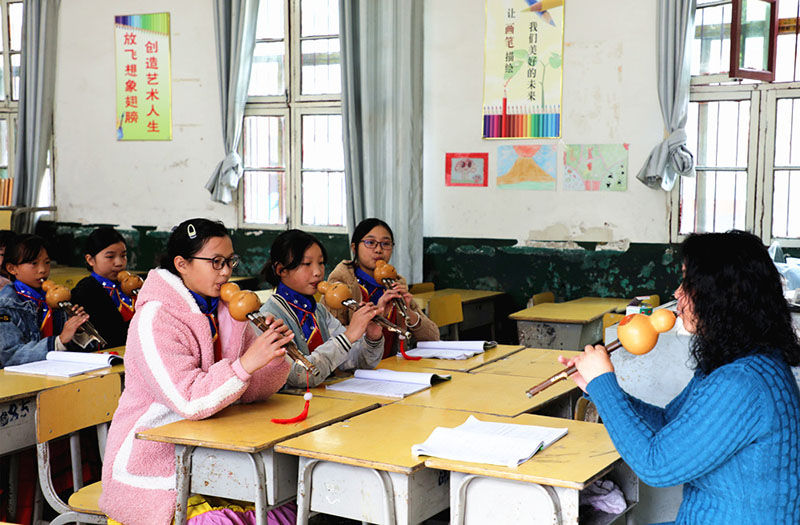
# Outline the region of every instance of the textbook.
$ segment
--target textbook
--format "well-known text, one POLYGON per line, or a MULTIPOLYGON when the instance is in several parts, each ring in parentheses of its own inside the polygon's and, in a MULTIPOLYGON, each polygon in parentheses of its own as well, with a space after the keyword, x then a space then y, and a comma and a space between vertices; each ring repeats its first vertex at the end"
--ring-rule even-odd
POLYGON ((490 464, 515 468, 568 433, 568 428, 556 428, 528 425, 480 421, 471 414, 464 423, 454 428, 436 427, 424 443, 412 445, 411 450, 414 455, 424 455, 460 461, 490 464))
POLYGON ((406 352, 408 355, 418 357, 429 358, 463 360, 470 358, 489 349, 497 346, 497 343, 493 341, 425 341, 417 343, 417 348, 406 352))
POLYGON ((46 354, 46 359, 19 365, 8 366, 3 369, 7 372, 64 377, 71 377, 84 373, 109 367, 114 364, 120 363, 124 360, 118 355, 99 353, 88 353, 61 351, 53 351, 46 354))
POLYGON ((325 386, 331 390, 400 398, 425 389, 443 381, 449 380, 452 376, 444 374, 413 372, 405 372, 382 369, 369 370, 357 369, 353 378, 325 386))

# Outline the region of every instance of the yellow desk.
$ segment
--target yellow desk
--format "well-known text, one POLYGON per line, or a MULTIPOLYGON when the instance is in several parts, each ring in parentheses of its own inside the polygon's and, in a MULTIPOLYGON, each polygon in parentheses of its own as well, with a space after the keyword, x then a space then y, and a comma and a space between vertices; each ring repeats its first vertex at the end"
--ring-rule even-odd
POLYGON ((578 300, 574 302, 556 303, 543 303, 511 314, 510 318, 517 322, 518 334, 520 343, 528 347, 574 350, 580 350, 587 344, 592 344, 602 340, 602 314, 615 310, 620 304, 618 300, 594 300, 600 298, 586 298, 587 301, 578 300))
POLYGON ((539 379, 524 377, 483 373, 468 373, 450 372, 452 379, 411 395, 397 402, 402 405, 438 408, 511 417, 527 412, 543 410, 554 410, 558 413, 568 413, 571 404, 570 395, 576 395, 578 388, 571 382, 563 381, 549 388, 533 398, 528 398, 525 391, 548 376, 543 376, 539 379))
POLYGON ((70 289, 74 288, 81 279, 90 275, 90 271, 88 269, 81 267, 59 266, 52 266, 51 269, 49 279, 60 285, 64 286, 70 289))
POLYGON ((613 312, 624 313, 628 304, 630 303, 630 299, 620 298, 585 297, 568 301, 561 304, 571 304, 594 305, 607 307, 609 308, 608 312, 613 312))
POLYGON ((261 403, 230 406, 208 419, 196 421, 183 420, 138 433, 136 438, 175 444, 177 473, 176 480, 177 503, 175 523, 182 524, 186 521, 186 505, 189 492, 255 502, 257 524, 266 524, 267 507, 279 505, 295 497, 297 481, 297 458, 274 453, 273 447, 277 443, 375 408, 375 403, 320 397, 312 399, 308 419, 298 423, 285 425, 271 423, 270 418, 286 418, 296 416, 302 409, 305 400, 299 396, 276 394, 261 403))
POLYGON ((559 350, 526 348, 505 358, 480 367, 471 372, 476 373, 486 373, 500 375, 518 376, 531 378, 535 381, 531 386, 538 380, 543 380, 562 370, 564 366, 556 360, 559 355, 569 358, 583 352, 576 351, 563 351, 559 350))
POLYGON ((467 330, 481 326, 490 325, 491 339, 495 339, 495 307, 494 300, 505 292, 482 290, 476 290, 448 288, 413 295, 414 299, 423 311, 428 312, 428 304, 432 297, 456 294, 461 295, 464 320, 459 325, 459 330, 467 330))
MULTIPOLYGON (((540 517, 535 523, 556 523, 577 525, 579 521, 579 491, 603 476, 609 476, 622 490, 629 505, 624 514, 638 502, 638 479, 620 458, 603 425, 524 414, 513 419, 512 423, 568 428, 568 434, 515 468, 450 460, 430 457, 425 462, 426 467, 451 471, 450 492, 451 524, 463 524, 468 518, 470 523, 518 523, 521 516, 540 517)), ((616 517, 607 514, 593 523, 610 523, 616 517)), ((581 522, 588 521, 586 516, 581 516, 581 522)))
MULTIPOLYGON (((457 426, 466 420, 468 413, 441 409, 392 404, 307 434, 279 443, 275 448, 278 452, 300 456, 297 497, 298 511, 298 524, 306 524, 311 511, 326 513, 364 522, 402 524, 419 523, 448 507, 448 486, 446 472, 424 468, 424 458, 411 455, 411 445, 424 442, 436 426, 457 426)), ((502 417, 479 415, 481 419, 495 421, 509 421, 502 417)))
POLYGON ((400 354, 383 359, 377 368, 382 368, 400 371, 408 371, 415 372, 419 371, 430 372, 438 370, 445 371, 470 372, 482 366, 502 359, 525 348, 518 345, 497 345, 497 346, 467 359, 462 360, 432 359, 425 358, 418 360, 408 360, 404 358, 400 354))

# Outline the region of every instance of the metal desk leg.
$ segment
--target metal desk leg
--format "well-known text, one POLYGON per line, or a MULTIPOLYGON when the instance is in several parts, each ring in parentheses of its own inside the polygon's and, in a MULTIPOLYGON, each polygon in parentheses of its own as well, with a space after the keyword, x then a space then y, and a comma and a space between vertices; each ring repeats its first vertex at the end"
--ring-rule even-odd
POLYGON ((254 467, 256 484, 256 492, 254 497, 256 521, 257 525, 267 525, 267 513, 266 480, 265 469, 259 453, 248 454, 254 467))
MULTIPOLYGON (((455 525, 463 525, 465 522, 466 493, 468 485, 475 479, 484 478, 484 476, 474 475, 467 475, 461 481, 459 485, 455 490, 457 495, 455 504, 451 510, 451 523, 455 525)), ((550 498, 553 507, 554 523, 557 525, 562 525, 561 507, 557 493, 552 487, 545 485, 541 485, 534 483, 530 483, 531 488, 535 487, 541 490, 550 498)))
POLYGON ((175 445, 176 469, 176 505, 174 521, 175 525, 185 525, 187 519, 188 505, 188 499, 191 483, 191 459, 195 446, 175 445))

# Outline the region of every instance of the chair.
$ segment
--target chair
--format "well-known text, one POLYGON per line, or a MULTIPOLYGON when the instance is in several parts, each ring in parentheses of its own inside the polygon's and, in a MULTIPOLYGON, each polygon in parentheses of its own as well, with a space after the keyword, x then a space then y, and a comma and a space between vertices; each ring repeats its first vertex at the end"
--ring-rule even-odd
POLYGON ((421 293, 432 292, 435 290, 433 282, 425 282, 421 283, 413 284, 409 287, 409 292, 412 294, 417 294, 421 293))
POLYGON ((604 344, 608 343, 605 339, 605 332, 606 328, 615 324, 619 322, 624 316, 624 314, 610 313, 605 313, 602 318, 603 340, 604 344))
POLYGON ((105 446, 106 423, 110 421, 117 406, 121 391, 121 379, 119 374, 109 374, 71 383, 39 392, 36 403, 36 423, 37 457, 40 484, 46 500, 60 515, 49 523, 57 525, 73 522, 105 524, 108 520, 98 506, 98 501, 102 491, 101 481, 83 487, 81 466, 79 430, 97 425, 101 460, 105 446), (51 471, 49 441, 69 434, 72 460, 73 487, 77 490, 69 497, 68 503, 64 503, 55 491, 51 471))
POLYGON ((588 399, 580 396, 576 402, 573 419, 577 421, 582 421, 596 423, 600 423, 600 418, 595 405, 588 399))
POLYGON ((463 309, 461 295, 457 294, 449 294, 442 296, 435 296, 430 299, 428 306, 428 317, 440 328, 447 326, 452 326, 451 332, 454 340, 459 340, 458 327, 458 323, 463 322, 463 309))
POLYGON ((653 308, 660 306, 660 298, 658 294, 654 294, 649 296, 649 298, 644 300, 643 302, 647 303, 653 308))
POLYGON ((554 293, 550 291, 544 292, 538 294, 534 294, 531 298, 530 303, 529 301, 530 306, 533 306, 544 303, 553 303, 555 299, 554 293))

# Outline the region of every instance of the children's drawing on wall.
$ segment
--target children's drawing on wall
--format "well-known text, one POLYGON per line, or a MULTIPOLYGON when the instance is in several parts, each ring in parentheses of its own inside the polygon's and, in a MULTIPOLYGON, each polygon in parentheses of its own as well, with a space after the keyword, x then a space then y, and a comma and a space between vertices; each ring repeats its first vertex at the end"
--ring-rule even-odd
POLYGON ((556 157, 557 153, 555 145, 516 145, 498 147, 497 184, 498 189, 512 189, 545 190, 554 191, 556 187, 557 165, 556 157))
POLYGON ((483 138, 556 138, 561 136, 560 120, 561 108, 563 42, 563 0, 486 0, 485 71, 484 75, 483 138))
POLYGON ((564 154, 564 174, 563 189, 575 191, 627 191, 628 153, 628 144, 590 144, 588 145, 567 145, 564 154))
POLYGON ((479 186, 484 187, 488 186, 488 153, 446 153, 445 182, 447 186, 479 186))

